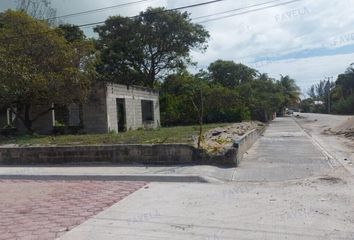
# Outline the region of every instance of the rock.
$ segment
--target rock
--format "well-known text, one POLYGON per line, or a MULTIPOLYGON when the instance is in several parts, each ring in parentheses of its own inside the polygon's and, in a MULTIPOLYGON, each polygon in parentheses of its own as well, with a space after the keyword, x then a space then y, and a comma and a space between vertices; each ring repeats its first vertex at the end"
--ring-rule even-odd
POLYGON ((214 136, 217 136, 221 134, 223 132, 221 131, 216 131, 211 133, 213 137, 214 136))

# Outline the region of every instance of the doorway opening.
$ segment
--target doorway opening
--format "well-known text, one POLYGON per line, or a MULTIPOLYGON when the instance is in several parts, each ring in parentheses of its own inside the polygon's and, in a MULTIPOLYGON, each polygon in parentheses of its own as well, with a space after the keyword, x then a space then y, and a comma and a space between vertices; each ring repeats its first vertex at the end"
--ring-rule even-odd
POLYGON ((116 99, 117 111, 117 116, 118 132, 125 132, 127 130, 126 125, 126 115, 125 100, 120 98, 118 98, 116 99))

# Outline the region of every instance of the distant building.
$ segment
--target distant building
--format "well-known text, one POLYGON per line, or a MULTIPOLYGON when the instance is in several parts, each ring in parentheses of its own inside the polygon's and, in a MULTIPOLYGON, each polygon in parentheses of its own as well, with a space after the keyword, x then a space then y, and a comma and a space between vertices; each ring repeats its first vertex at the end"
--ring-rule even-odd
POLYGON ((314 105, 323 105, 325 103, 322 101, 314 101, 314 105))
MULTIPOLYGON (((156 128, 160 126, 159 93, 151 89, 137 86, 130 86, 108 83, 97 83, 92 89, 91 93, 86 102, 82 105, 76 104, 71 104, 70 106, 58 108, 41 117, 34 123, 33 128, 35 132, 42 134, 51 134, 55 126, 82 127, 82 132, 89 133, 107 133, 112 131, 116 132, 120 132, 142 128, 148 129, 152 128, 156 128)), ((19 120, 13 116, 9 110, 4 109, 0 111, 0 128, 6 125, 13 125, 21 132, 26 131, 19 120)), ((38 106, 33 110, 32 115, 41 112, 49 106, 38 106)))

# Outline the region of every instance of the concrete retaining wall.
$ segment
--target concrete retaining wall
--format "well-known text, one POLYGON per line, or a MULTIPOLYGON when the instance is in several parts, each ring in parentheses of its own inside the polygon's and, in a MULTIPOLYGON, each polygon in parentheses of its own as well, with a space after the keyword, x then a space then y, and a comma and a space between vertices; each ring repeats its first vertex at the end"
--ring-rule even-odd
POLYGON ((150 145, 110 145, 88 146, 62 146, 40 147, 0 147, 0 164, 6 165, 19 164, 52 164, 75 163, 83 163, 102 162, 122 164, 140 163, 145 164, 159 164, 163 165, 184 164, 201 164, 227 166, 237 166, 241 160, 243 155, 252 145, 258 138, 262 134, 263 130, 254 130, 244 136, 242 139, 235 143, 234 147, 219 155, 211 155, 203 151, 186 144, 172 144, 150 145))
POLYGON ((237 166, 242 160, 244 155, 252 146, 264 132, 266 128, 266 127, 261 128, 263 129, 255 129, 251 131, 240 139, 236 141, 235 142, 234 146, 238 149, 237 153, 236 164, 237 166))

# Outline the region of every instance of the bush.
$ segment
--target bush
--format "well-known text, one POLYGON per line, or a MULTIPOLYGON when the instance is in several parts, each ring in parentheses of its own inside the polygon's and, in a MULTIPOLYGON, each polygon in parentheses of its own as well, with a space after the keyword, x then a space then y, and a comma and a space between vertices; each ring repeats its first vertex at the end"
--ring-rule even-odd
POLYGON ((333 104, 333 112, 339 114, 354 114, 354 94, 345 99, 342 99, 333 104))

